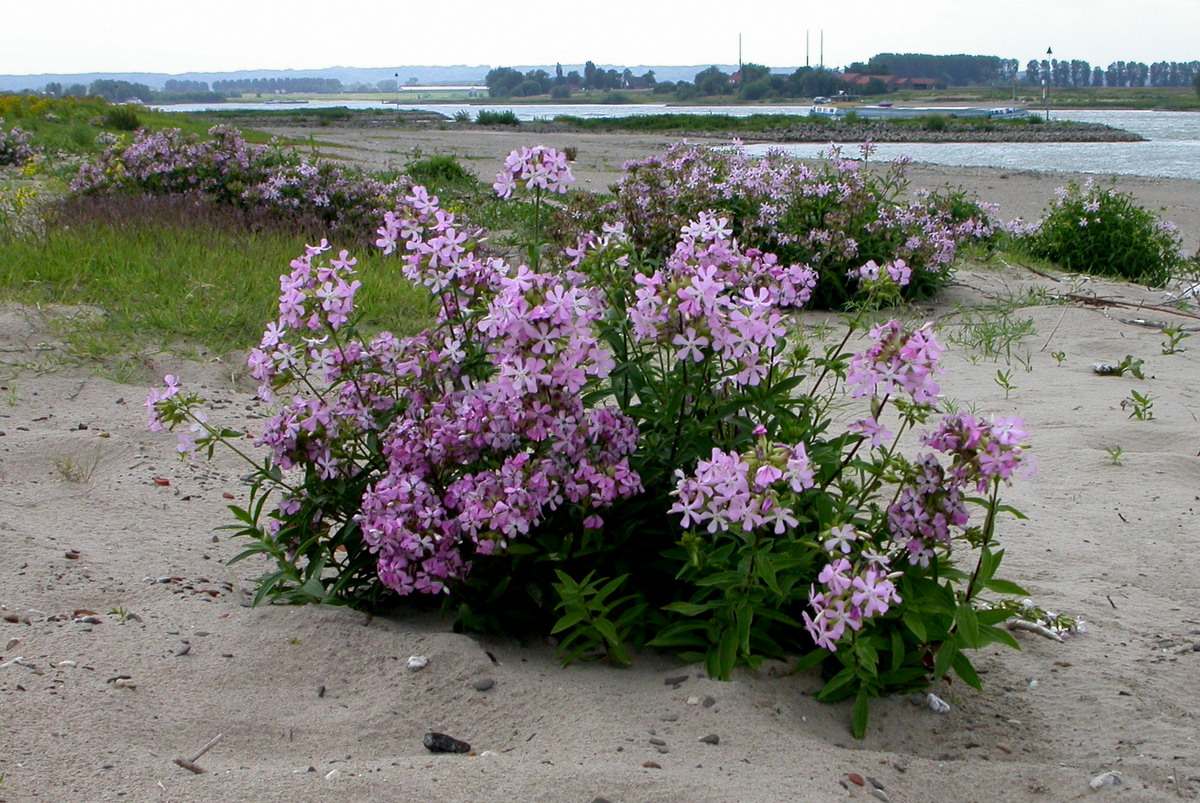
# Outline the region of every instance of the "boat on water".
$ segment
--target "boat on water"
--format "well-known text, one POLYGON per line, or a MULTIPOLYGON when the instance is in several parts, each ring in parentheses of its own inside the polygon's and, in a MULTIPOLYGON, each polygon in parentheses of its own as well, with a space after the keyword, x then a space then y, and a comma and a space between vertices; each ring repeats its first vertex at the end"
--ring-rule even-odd
POLYGON ((881 119, 912 119, 929 116, 938 116, 958 118, 1018 119, 1030 116, 1028 110, 1022 107, 974 107, 940 106, 927 107, 913 106, 897 106, 891 103, 882 103, 874 105, 850 104, 842 104, 831 102, 826 98, 816 98, 810 109, 810 115, 837 118, 853 114, 860 118, 881 119))

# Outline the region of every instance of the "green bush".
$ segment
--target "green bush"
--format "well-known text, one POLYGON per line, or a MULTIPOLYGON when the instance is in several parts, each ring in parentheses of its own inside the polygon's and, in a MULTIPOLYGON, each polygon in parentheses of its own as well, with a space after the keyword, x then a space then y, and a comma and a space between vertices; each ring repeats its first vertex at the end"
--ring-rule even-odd
POLYGON ((501 112, 493 111, 486 109, 481 109, 477 114, 476 119, 476 123, 480 125, 504 125, 519 126, 520 122, 515 113, 511 109, 501 112))
POLYGON ((928 131, 935 132, 945 131, 949 126, 949 119, 943 115, 930 115, 923 118, 923 128, 928 131))
POLYGON ((1027 240, 1032 253, 1055 262, 1070 270, 1112 276, 1147 285, 1161 286, 1171 278, 1182 264, 1181 241, 1174 225, 1140 206, 1130 194, 1117 192, 1115 187, 1103 188, 1090 179, 1081 187, 1073 182, 1059 191, 1041 225, 1027 240))
POLYGON ((435 155, 428 158, 416 160, 408 165, 405 171, 413 183, 431 187, 441 187, 451 184, 460 184, 474 181, 474 176, 459 164, 454 157, 446 155, 435 155))
POLYGON ((131 109, 127 107, 116 107, 107 111, 104 116, 104 121, 105 127, 121 131, 134 131, 140 128, 141 124, 137 114, 131 109))

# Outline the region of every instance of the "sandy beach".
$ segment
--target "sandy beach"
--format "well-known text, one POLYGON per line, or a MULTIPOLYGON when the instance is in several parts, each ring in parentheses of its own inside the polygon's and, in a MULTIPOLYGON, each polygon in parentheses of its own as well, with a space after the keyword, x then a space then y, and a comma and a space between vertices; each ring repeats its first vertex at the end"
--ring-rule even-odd
MULTIPOLYGON (((179 461, 172 437, 146 431, 145 386, 118 384, 55 358, 63 354, 53 319, 72 313, 0 306, 0 645, 0 801, 305 801, 328 800, 701 801, 1157 801, 1200 798, 1200 580, 1194 548, 1200 532, 1200 336, 1181 342, 1186 351, 1162 356, 1163 324, 1200 333, 1200 307, 1170 305, 1163 291, 1065 274, 1046 275, 994 259, 964 265, 941 299, 903 314, 939 322, 939 339, 951 341, 965 309, 1006 302, 1036 330, 998 361, 958 344, 944 357, 943 393, 982 414, 1021 415, 1031 432, 1040 472, 1012 486, 1005 499, 1029 517, 1001 525, 1005 575, 1025 586, 1039 606, 1085 621, 1087 631, 1061 643, 1019 632, 1022 650, 988 649, 975 656, 985 690, 942 684, 935 691, 952 706, 943 715, 907 696, 875 702, 866 740, 850 737, 848 705, 815 702, 820 677, 774 662, 722 684, 667 654, 642 652, 630 670, 583 663, 561 668, 550 645, 453 634, 450 622, 426 614, 377 617, 323 607, 249 607, 252 581, 264 564, 225 565, 242 547, 215 528, 232 522, 225 505, 245 500, 244 466, 228 454, 210 463, 179 461), (1098 376, 1093 363, 1145 358, 1146 380, 1098 376), (430 730, 470 742, 472 754, 432 754, 421 743, 430 730), (1154 420, 1133 420, 1123 403, 1134 389, 1154 397, 1154 420), (223 739, 196 761, 203 775, 178 766, 220 733, 223 739), (1006 395, 994 377, 1010 368, 1016 389, 1006 395), (1094 790, 1088 782, 1108 771, 1119 783, 1094 790), (429 658, 419 672, 405 667, 413 654, 429 658), (1051 303, 1068 293, 1095 303, 1051 303), (873 778, 879 788, 854 784, 850 774, 873 778)), ((320 152, 376 167, 402 167, 417 154, 450 153, 487 178, 514 146, 537 144, 518 131, 390 132, 313 128, 320 152)), ((1037 217, 1067 175, 917 165, 912 186, 959 186, 1001 206, 1002 217, 1037 217)), ((266 407, 254 399, 237 355, 200 364, 162 353, 147 362, 148 376, 173 373, 214 400, 213 420, 254 431, 266 407)), ((670 140, 656 135, 552 134, 543 144, 577 147, 579 187, 600 189, 616 179, 624 161, 661 152, 670 140)), ((1122 178, 1118 185, 1180 226, 1189 254, 1200 245, 1200 181, 1122 178)))

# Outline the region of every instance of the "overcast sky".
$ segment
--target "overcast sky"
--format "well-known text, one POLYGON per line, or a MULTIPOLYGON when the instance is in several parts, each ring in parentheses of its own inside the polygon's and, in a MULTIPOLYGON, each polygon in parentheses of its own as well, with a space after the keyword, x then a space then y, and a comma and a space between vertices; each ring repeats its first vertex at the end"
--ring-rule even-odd
POLYGON ((807 63, 819 64, 824 30, 824 64, 836 68, 881 52, 990 55, 1017 59, 1021 65, 1053 48, 1054 58, 1084 60, 1101 67, 1113 61, 1188 61, 1200 59, 1200 0, 858 0, 852 3, 809 0, 694 0, 688 3, 641 0, 556 0, 533 4, 489 0, 415 1, 209 0, 185 3, 171 0, 51 0, 47 3, 0 0, 0 74, 107 72, 212 72, 254 69, 314 69, 333 66, 386 67, 409 65, 516 65, 593 62, 618 65, 701 65, 737 62, 739 31, 744 59, 773 67, 800 66, 807 63))

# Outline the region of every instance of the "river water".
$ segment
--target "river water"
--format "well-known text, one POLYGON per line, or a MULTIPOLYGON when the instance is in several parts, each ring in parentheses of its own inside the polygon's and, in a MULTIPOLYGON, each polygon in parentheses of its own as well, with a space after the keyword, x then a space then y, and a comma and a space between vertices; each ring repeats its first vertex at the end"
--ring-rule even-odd
MULTIPOLYGON (((1050 118, 1104 124, 1138 133, 1148 141, 1132 143, 999 143, 879 144, 875 158, 883 161, 906 155, 916 161, 949 166, 973 166, 1023 170, 1064 171, 1105 175, 1130 175, 1200 180, 1200 113, 1123 110, 1100 111, 1050 110, 1050 118)), ((705 106, 536 104, 510 107, 521 121, 549 120, 560 114, 589 118, 673 113, 686 114, 724 114, 738 116, 767 113, 807 115, 809 106, 705 106)), ((395 104, 362 101, 330 102, 291 105, 259 103, 221 104, 184 104, 160 108, 178 113, 212 110, 285 110, 342 107, 353 109, 395 109, 395 104)), ((473 116, 481 107, 450 104, 405 104, 401 108, 435 112, 450 116, 461 110, 473 116)), ((815 157, 825 145, 811 144, 749 146, 750 153, 765 153, 769 147, 780 147, 801 157, 815 157)))

